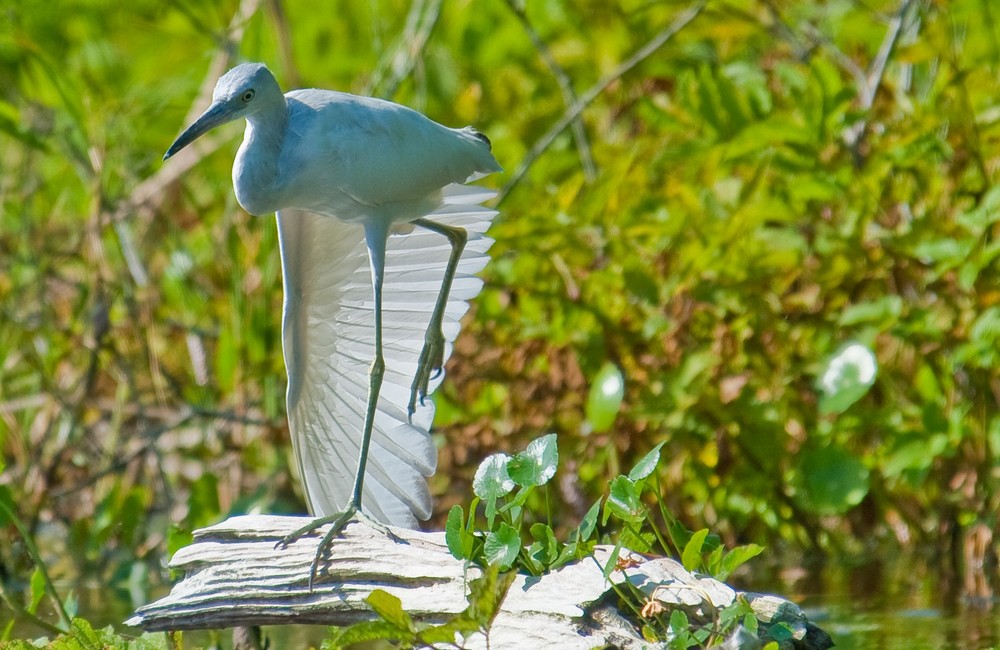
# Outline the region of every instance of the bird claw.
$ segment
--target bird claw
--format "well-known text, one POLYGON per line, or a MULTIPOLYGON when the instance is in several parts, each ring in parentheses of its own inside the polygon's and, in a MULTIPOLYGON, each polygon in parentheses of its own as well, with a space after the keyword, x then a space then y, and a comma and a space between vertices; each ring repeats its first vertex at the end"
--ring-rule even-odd
POLYGON ((443 372, 444 352, 445 341, 444 336, 439 327, 432 327, 428 331, 417 364, 417 368, 411 388, 411 392, 407 410, 411 422, 418 403, 423 407, 428 391, 429 382, 438 379, 443 372))
POLYGON ((318 578, 320 561, 331 547, 333 539, 341 534, 348 523, 353 520, 365 524, 388 537, 397 543, 408 543, 404 539, 395 534, 386 526, 370 517, 355 506, 351 505, 342 512, 327 516, 314 519, 304 526, 285 536, 275 544, 275 549, 286 548, 292 543, 310 533, 330 524, 330 528, 324 535, 318 545, 316 553, 311 563, 308 581, 308 589, 312 594, 314 585, 318 578))
POLYGON ((319 564, 326 552, 331 546, 332 540, 342 532, 347 523, 354 519, 362 520, 368 523, 372 523, 369 517, 363 515, 356 506, 351 505, 342 512, 327 516, 314 519, 304 526, 280 539, 275 545, 275 549, 286 548, 292 543, 330 523, 330 528, 324 535, 318 545, 316 553, 311 563, 308 581, 308 589, 311 594, 319 572, 319 564))

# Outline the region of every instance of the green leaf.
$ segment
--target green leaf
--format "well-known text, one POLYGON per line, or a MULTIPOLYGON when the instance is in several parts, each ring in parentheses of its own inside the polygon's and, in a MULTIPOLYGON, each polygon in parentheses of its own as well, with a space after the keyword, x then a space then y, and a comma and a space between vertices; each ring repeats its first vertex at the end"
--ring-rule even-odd
POLYGON ((552 564, 558 556, 559 544, 551 527, 543 523, 539 522, 534 524, 530 528, 530 532, 536 543, 532 545, 530 554, 544 566, 547 567, 552 564))
POLYGON ((541 437, 529 443, 525 450, 519 453, 507 463, 506 470, 510 478, 517 484, 523 486, 539 486, 545 484, 554 476, 558 463, 558 451, 555 433, 541 437))
POLYGON ((514 488, 515 484, 508 474, 508 464, 511 458, 502 452, 487 457, 482 461, 477 470, 473 482, 474 494, 482 499, 495 499, 506 495, 514 488))
POLYGON ((640 499, 639 490, 635 482, 625 476, 620 475, 612 481, 609 496, 605 503, 603 523, 607 523, 610 515, 629 523, 637 523, 642 521, 644 512, 640 499))
POLYGON ((489 627, 499 610, 500 606, 516 576, 514 572, 502 573, 500 567, 496 565, 489 565, 484 569, 481 577, 470 582, 469 606, 462 616, 477 623, 480 628, 485 629, 489 627))
POLYGON ((878 370, 876 358, 869 348, 859 343, 851 343, 842 347, 828 362, 818 382, 818 386, 821 392, 819 407, 821 414, 841 413, 865 395, 874 383, 878 370))
POLYGON ((911 437, 898 436, 894 443, 894 447, 885 459, 882 465, 882 474, 886 477, 895 478, 907 471, 916 471, 921 472, 930 468, 940 456, 944 455, 949 449, 948 435, 944 433, 937 433, 929 435, 925 433, 911 437))
POLYGON ((689 632, 690 625, 686 614, 680 609, 674 609, 671 614, 669 624, 670 629, 676 634, 683 634, 689 632))
POLYGON ((327 638, 322 645, 322 650, 338 650, 355 646, 360 643, 379 640, 400 641, 401 632, 400 628, 383 620, 375 620, 373 621, 364 621, 340 628, 331 627, 327 638))
POLYGON ((901 297, 895 294, 884 296, 874 301, 858 303, 850 306, 841 313, 838 324, 842 326, 853 326, 861 323, 892 324, 898 320, 903 310, 903 301, 901 297))
POLYGON ((484 552, 487 562, 492 565, 497 565, 503 570, 509 569, 514 563, 521 548, 521 539, 516 529, 505 523, 501 523, 497 530, 489 532, 486 537, 484 552))
POLYGON ((595 378, 590 390, 585 413, 586 419, 594 432, 602 432, 607 430, 613 425, 621 406, 624 394, 624 378, 617 366, 609 362, 603 365, 595 378))
POLYGON ((191 490, 188 500, 188 520, 193 528, 208 526, 219 518, 220 510, 218 480, 213 472, 206 472, 191 484, 191 490))
POLYGON ((26 610, 31 613, 36 613, 39 605, 44 597, 46 592, 45 581, 45 575, 41 568, 36 566, 32 572, 30 583, 30 602, 26 610))
POLYGON ((814 511, 819 514, 840 514, 860 503, 867 494, 869 487, 869 471, 860 460, 841 448, 832 446, 820 449, 809 449, 801 453, 801 471, 808 499, 814 511))
POLYGON ((652 549, 655 538, 655 534, 651 531, 647 531, 637 530, 631 526, 626 526, 620 531, 618 540, 624 547, 639 553, 649 553, 652 549))
POLYGON ((737 547, 726 553, 722 561, 722 565, 720 570, 716 571, 714 576, 717 580, 724 581, 739 567, 763 552, 764 547, 756 544, 749 544, 737 547))
POLYGON ((578 527, 578 535, 577 537, 579 541, 585 541, 590 539, 596 529, 598 516, 600 509, 601 501, 600 499, 591 506, 578 527))
POLYGON ((608 558, 607 562, 603 568, 603 576, 605 581, 609 580, 611 574, 616 570, 622 547, 620 540, 612 550, 608 558))
POLYGON ((702 529, 692 534, 693 535, 683 549, 681 561, 685 569, 689 571, 694 571, 700 569, 702 565, 702 551, 709 532, 708 529, 702 529))
POLYGON ((652 450, 639 460, 629 473, 628 478, 636 482, 646 478, 654 471, 659 461, 661 449, 665 443, 665 441, 655 446, 652 450))
POLYGON ((397 597, 381 589, 375 589, 365 600, 379 616, 383 620, 401 630, 411 633, 415 633, 415 627, 412 618, 403 610, 401 600, 397 597))
POLYGON ((168 530, 166 543, 168 555, 172 555, 185 546, 190 545, 193 541, 193 535, 191 531, 177 524, 171 524, 168 530))
POLYGON ((466 542, 467 533, 464 526, 464 512, 461 506, 457 504, 450 509, 446 522, 445 534, 446 542, 450 552, 456 559, 463 560, 471 559, 471 538, 468 544, 466 542))

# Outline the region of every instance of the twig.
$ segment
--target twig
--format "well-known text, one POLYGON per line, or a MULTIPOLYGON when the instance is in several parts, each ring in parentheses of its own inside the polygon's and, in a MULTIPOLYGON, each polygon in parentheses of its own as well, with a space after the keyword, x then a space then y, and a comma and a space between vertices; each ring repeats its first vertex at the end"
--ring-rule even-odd
MULTIPOLYGON (((523 8, 518 6, 514 0, 506 0, 507 6, 518 19, 542 59, 558 83, 567 107, 572 106, 577 100, 570 78, 552 54, 551 51, 531 24, 523 8)), ((596 177, 596 171, 587 136, 582 121, 579 116, 572 121, 571 126, 586 180, 590 183, 596 177)))
POLYGON ((520 181, 534 162, 552 143, 606 88, 655 52, 696 17, 700 14, 706 4, 702 0, 680 14, 673 23, 654 37, 608 75, 600 80, 580 96, 565 112, 562 118, 551 127, 535 144, 512 175, 510 180, 499 192, 497 203, 501 203, 511 191, 520 181))
MULTIPOLYGON (((869 67, 865 80, 859 89, 859 106, 863 112, 867 112, 872 107, 878 89, 881 85, 889 59, 901 35, 903 26, 914 0, 902 0, 900 7, 890 22, 887 32, 876 56, 869 67)), ((869 120, 863 116, 860 120, 847 129, 844 135, 845 141, 852 150, 857 161, 861 160, 860 148, 869 120)))
POLYGON ((411 5, 404 29, 392 51, 380 61, 363 93, 390 99, 397 91, 401 83, 412 71, 419 61, 419 55, 426 45, 441 13, 442 0, 422 0, 411 5))
MULTIPOLYGON (((831 55, 841 67, 851 75, 859 86, 866 83, 865 71, 840 49, 825 35, 813 25, 809 23, 802 24, 799 28, 808 38, 809 42, 803 46, 795 31, 787 22, 782 15, 780 10, 773 1, 768 0, 764 3, 773 20, 774 31, 792 46, 798 58, 806 59, 814 48, 821 47, 831 55)), ((738 11, 734 8, 729 7, 733 11, 738 11)))
POLYGON ((297 88, 302 86, 302 80, 297 67, 294 62, 294 49, 292 45, 293 40, 291 34, 291 30, 282 0, 268 0, 266 8, 271 16, 278 43, 278 54, 286 82, 290 87, 297 88))
POLYGON ((4 518, 15 527, 21 537, 24 546, 36 568, 42 577, 45 588, 55 609, 60 622, 66 630, 70 630, 71 620, 66 610, 63 602, 59 597, 51 578, 31 535, 17 515, 12 511, 0 499, 0 511, 3 511, 4 518))
POLYGON ((153 427, 142 434, 145 440, 141 445, 113 461, 106 467, 90 474, 82 481, 72 486, 51 491, 51 495, 54 500, 79 491, 94 484, 104 476, 115 473, 131 464, 134 460, 150 451, 156 442, 163 434, 185 425, 195 417, 195 413, 189 411, 174 422, 153 427))
POLYGON ((67 631, 52 624, 14 602, 7 593, 5 588, 2 582, 0 582, 0 598, 7 607, 13 611, 15 620, 19 619, 30 623, 40 628, 53 635, 59 635, 67 631))

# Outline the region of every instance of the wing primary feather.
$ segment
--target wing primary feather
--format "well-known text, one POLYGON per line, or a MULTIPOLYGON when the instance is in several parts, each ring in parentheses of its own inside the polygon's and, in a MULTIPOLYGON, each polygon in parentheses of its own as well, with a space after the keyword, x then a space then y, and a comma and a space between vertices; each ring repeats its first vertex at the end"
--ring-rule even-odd
MULTIPOLYGON (((279 241, 286 275, 283 326, 286 364, 296 372, 289 375, 289 420, 296 462, 311 511, 319 517, 340 511, 350 500, 367 395, 367 374, 374 351, 372 329, 374 320, 369 267, 362 227, 301 210, 286 210, 278 215, 279 241)), ((387 243, 385 281, 383 289, 383 352, 387 369, 378 403, 362 502, 364 511, 389 524, 412 527, 430 515, 431 500, 425 479, 436 469, 437 454, 429 431, 435 408, 430 398, 410 418, 405 407, 429 317, 451 248, 442 236, 418 229, 406 235, 391 235, 387 243)), ((481 187, 455 184, 444 187, 441 204, 425 217, 441 223, 466 228, 470 239, 459 265, 444 316, 447 361, 461 318, 483 286, 476 274, 485 266, 492 239, 484 235, 497 211, 478 205, 496 194, 481 187)), ((438 375, 427 388, 432 391, 444 379, 438 375)))

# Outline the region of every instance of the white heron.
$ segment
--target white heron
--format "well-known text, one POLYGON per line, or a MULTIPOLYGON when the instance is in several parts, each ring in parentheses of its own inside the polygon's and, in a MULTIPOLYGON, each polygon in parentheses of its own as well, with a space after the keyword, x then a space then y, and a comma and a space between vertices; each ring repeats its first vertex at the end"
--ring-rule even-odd
POLYGON ((165 160, 214 127, 245 117, 245 134, 233 166, 234 191, 241 206, 254 216, 276 212, 284 286, 283 351, 288 378, 287 409, 293 448, 309 509, 319 519, 282 540, 285 545, 325 523, 333 523, 312 566, 310 585, 325 545, 352 517, 363 512, 381 523, 413 528, 432 513, 426 478, 435 472, 437 457, 429 432, 435 408, 425 397, 440 384, 443 365, 469 302, 483 286, 475 275, 486 263, 491 240, 483 235, 497 212, 480 205, 494 193, 465 183, 500 169, 486 137, 470 127, 452 130, 415 111, 389 101, 312 88, 283 94, 271 72, 261 63, 237 65, 218 80, 210 107, 176 139, 164 155, 165 160))

